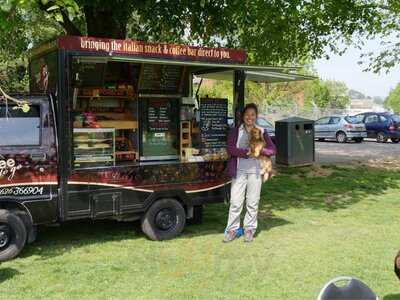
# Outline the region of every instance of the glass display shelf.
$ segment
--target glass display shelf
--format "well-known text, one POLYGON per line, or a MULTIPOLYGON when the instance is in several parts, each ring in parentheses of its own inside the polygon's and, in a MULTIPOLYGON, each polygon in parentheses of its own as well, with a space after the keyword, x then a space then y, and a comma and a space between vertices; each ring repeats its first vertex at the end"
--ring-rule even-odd
POLYGON ((115 128, 74 128, 73 133, 74 166, 78 168, 83 167, 112 166, 115 165, 115 128))

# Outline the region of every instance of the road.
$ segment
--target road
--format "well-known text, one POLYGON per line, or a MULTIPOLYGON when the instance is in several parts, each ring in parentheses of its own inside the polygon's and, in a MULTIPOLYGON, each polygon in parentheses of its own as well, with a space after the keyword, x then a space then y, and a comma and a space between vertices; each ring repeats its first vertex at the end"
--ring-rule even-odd
POLYGON ((315 142, 316 152, 316 162, 325 164, 334 163, 363 162, 373 160, 380 160, 393 161, 398 160, 400 165, 400 144, 394 144, 390 142, 386 143, 378 143, 373 140, 366 140, 362 143, 355 143, 351 142, 342 144, 333 141, 315 142))

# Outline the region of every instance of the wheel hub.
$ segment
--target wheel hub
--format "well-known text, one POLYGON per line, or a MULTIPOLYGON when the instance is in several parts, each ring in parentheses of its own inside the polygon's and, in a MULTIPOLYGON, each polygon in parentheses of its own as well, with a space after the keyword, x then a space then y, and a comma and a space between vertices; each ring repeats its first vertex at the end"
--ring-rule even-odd
POLYGON ((176 223, 176 214, 173 210, 166 208, 161 210, 157 213, 157 214, 155 218, 155 223, 158 228, 162 230, 168 230, 172 228, 176 223))
POLYGON ((0 227, 0 249, 6 247, 8 244, 10 240, 10 235, 8 226, 4 225, 3 225, 1 226, 0 227))

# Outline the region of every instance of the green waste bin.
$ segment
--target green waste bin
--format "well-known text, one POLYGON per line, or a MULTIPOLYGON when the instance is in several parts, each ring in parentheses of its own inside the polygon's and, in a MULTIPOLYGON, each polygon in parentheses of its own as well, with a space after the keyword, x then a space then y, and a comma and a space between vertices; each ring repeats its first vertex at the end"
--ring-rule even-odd
POLYGON ((315 159, 314 125, 314 121, 298 117, 293 117, 281 120, 275 122, 275 135, 277 151, 276 158, 276 163, 291 166, 299 166, 310 165, 314 163, 315 159))

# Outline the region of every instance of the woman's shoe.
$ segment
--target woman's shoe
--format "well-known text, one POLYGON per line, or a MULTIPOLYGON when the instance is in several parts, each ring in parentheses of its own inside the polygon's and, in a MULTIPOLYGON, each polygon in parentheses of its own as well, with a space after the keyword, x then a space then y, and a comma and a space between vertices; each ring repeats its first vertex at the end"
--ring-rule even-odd
POLYGON ((234 230, 230 230, 226 232, 224 236, 223 242, 225 242, 225 243, 233 241, 237 237, 236 235, 236 231, 234 230))
POLYGON ((245 230, 244 237, 244 242, 252 242, 254 238, 254 234, 253 230, 245 230))

